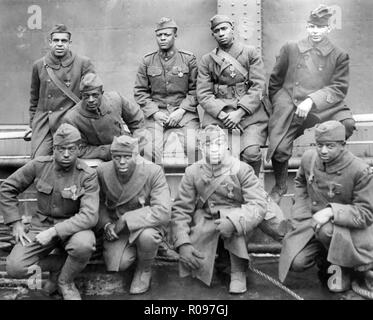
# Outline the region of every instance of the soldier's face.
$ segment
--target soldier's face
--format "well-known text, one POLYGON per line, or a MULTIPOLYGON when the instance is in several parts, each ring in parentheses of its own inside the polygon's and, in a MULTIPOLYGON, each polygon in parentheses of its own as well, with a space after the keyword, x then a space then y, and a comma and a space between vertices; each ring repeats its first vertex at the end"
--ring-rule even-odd
POLYGON ((97 88, 89 91, 85 91, 81 93, 82 101, 82 106, 86 111, 96 113, 101 104, 103 92, 101 88, 97 88))
POLYGON ((66 144, 55 146, 54 147, 54 158, 57 164, 66 169, 69 168, 75 163, 79 153, 79 144, 77 143, 69 143, 71 144, 66 144))
POLYGON ((219 46, 228 46, 233 42, 234 38, 234 30, 231 24, 229 23, 222 23, 218 25, 213 29, 213 35, 216 41, 218 42, 219 46))
POLYGON ((317 142, 316 145, 318 154, 322 162, 329 163, 336 159, 342 152, 344 149, 344 143, 331 141, 332 142, 317 142))
POLYGON ((203 156, 208 164, 217 164, 221 163, 225 156, 227 152, 228 147, 227 142, 224 136, 222 136, 217 138, 210 141, 206 141, 202 148, 201 148, 203 156))
POLYGON ((177 36, 174 28, 165 28, 167 29, 163 29, 156 32, 156 37, 157 43, 160 49, 166 51, 170 49, 174 46, 175 40, 177 36))
POLYGON ((308 23, 306 27, 309 37, 313 42, 317 43, 323 40, 327 36, 330 31, 330 27, 328 26, 318 26, 314 24, 308 23))
POLYGON ((136 166, 136 153, 129 154, 117 153, 113 153, 112 155, 112 159, 117 173, 122 176, 128 176, 132 174, 136 166))
POLYGON ((49 44, 51 51, 53 55, 59 58, 61 58, 66 55, 69 50, 71 42, 70 37, 68 33, 52 33, 50 41, 49 39, 49 44))

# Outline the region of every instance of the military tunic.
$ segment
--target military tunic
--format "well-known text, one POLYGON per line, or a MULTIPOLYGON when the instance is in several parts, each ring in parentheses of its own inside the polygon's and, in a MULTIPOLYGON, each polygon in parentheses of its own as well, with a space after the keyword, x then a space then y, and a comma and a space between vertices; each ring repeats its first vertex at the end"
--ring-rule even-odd
MULTIPOLYGON (((270 77, 269 84, 269 96, 273 106, 273 112, 269 121, 269 148, 267 154, 268 161, 275 154, 279 145, 283 140, 286 157, 290 159, 293 140, 301 134, 297 128, 303 130, 316 124, 328 120, 334 120, 341 121, 352 117, 352 113, 343 100, 347 94, 349 83, 349 55, 330 42, 327 38, 315 46, 307 38, 297 42, 289 42, 282 47, 270 77), (296 107, 308 97, 312 99, 314 104, 306 120, 295 115, 296 107), (295 126, 294 130, 289 129, 291 125, 295 126)), ((281 162, 288 159, 276 159, 281 162)))
POLYGON ((79 157, 88 159, 97 158, 105 161, 111 159, 110 150, 110 146, 113 140, 114 136, 118 136, 131 133, 136 137, 143 135, 144 119, 143 113, 137 105, 133 104, 116 92, 104 92, 98 114, 89 112, 84 109, 81 102, 68 112, 62 121, 75 126, 80 131, 82 138, 82 149, 79 157))
POLYGON ((194 55, 188 51, 177 49, 173 49, 169 56, 165 56, 162 52, 156 51, 145 55, 138 69, 134 90, 134 96, 136 101, 140 106, 145 116, 145 121, 147 129, 152 133, 154 148, 152 157, 160 158, 164 145, 172 132, 181 133, 178 135, 180 142, 184 148, 185 153, 194 152, 196 146, 192 142, 194 139, 194 131, 199 128, 199 122, 197 110, 196 88, 197 68, 196 59, 194 55), (155 122, 152 116, 159 111, 166 113, 168 115, 180 108, 186 111, 181 120, 177 128, 163 128, 155 122), (191 144, 190 149, 186 140, 191 144), (190 136, 187 139, 188 131, 190 136))
POLYGON ((205 111, 202 122, 202 126, 204 127, 210 124, 216 124, 224 128, 224 125, 217 117, 221 111, 230 112, 235 110, 239 107, 245 110, 246 114, 241 120, 240 125, 244 131, 241 134, 240 153, 246 148, 255 145, 259 146, 265 144, 267 136, 267 132, 268 114, 264 106, 261 102, 262 98, 265 93, 265 73, 262 59, 254 46, 248 46, 235 42, 227 52, 241 64, 248 72, 248 80, 231 64, 225 59, 221 59, 218 55, 220 48, 216 48, 211 52, 203 56, 198 67, 197 90, 197 97, 201 106, 205 111))
POLYGON ((373 262, 373 176, 368 165, 345 149, 342 154, 331 163, 325 165, 316 154, 316 150, 308 150, 303 157, 295 181, 295 200, 290 221, 293 229, 285 235, 279 265, 279 278, 283 282, 294 259, 314 236, 313 214, 327 207, 332 208, 334 216, 331 222, 333 230, 327 259, 330 263, 345 267, 356 267, 368 264, 373 262))
POLYGON ((11 224, 22 219, 18 207, 18 195, 25 190, 34 182, 36 187, 37 210, 32 216, 31 229, 28 235, 32 242, 26 246, 17 243, 8 257, 7 270, 14 276, 26 276, 28 267, 41 261, 55 248, 62 244, 69 255, 75 256, 76 259, 88 261, 91 254, 95 249, 95 237, 91 230, 96 224, 98 220, 99 197, 99 189, 96 172, 78 159, 75 166, 68 171, 63 170, 56 166, 52 156, 37 157, 29 162, 6 179, 0 187, 0 211, 4 218, 5 224, 11 224), (42 246, 33 239, 41 231, 54 226, 58 236, 53 238, 51 242, 42 246))
POLYGON ((113 161, 102 163, 97 169, 100 186, 100 215, 98 224, 98 228, 103 228, 107 223, 116 222, 119 216, 125 215, 127 226, 119 235, 119 240, 111 241, 104 241, 104 255, 106 266, 109 271, 118 271, 123 253, 126 248, 134 243, 142 231, 146 228, 154 228, 163 234, 170 220, 171 210, 171 202, 169 188, 161 167, 138 156, 136 168, 132 175, 127 183, 123 184, 118 180, 113 161))
MULTIPOLYGON (((268 220, 276 216, 283 216, 281 210, 268 196, 264 190, 251 167, 235 158, 229 157, 224 164, 211 167, 201 160, 187 168, 179 187, 179 191, 172 209, 171 230, 175 248, 179 247, 184 244, 191 244, 204 255, 203 265, 195 275, 208 286, 211 282, 219 235, 214 222, 217 217, 227 217, 234 224, 236 231, 230 239, 224 239, 225 248, 239 257, 248 259, 247 242, 254 228, 261 224, 264 220, 268 220)), ((189 272, 180 264, 180 276, 189 276, 189 272)))
POLYGON ((30 126, 33 130, 31 144, 32 157, 43 155, 48 155, 52 153, 52 137, 55 132, 61 123, 62 118, 66 113, 70 109, 75 105, 75 102, 65 95, 54 83, 50 78, 44 65, 44 58, 46 64, 50 67, 55 74, 73 93, 79 97, 79 86, 81 78, 87 73, 94 72, 94 68, 89 58, 70 52, 60 60, 55 57, 49 52, 46 56, 36 61, 33 66, 32 71, 29 113, 30 111, 30 126))

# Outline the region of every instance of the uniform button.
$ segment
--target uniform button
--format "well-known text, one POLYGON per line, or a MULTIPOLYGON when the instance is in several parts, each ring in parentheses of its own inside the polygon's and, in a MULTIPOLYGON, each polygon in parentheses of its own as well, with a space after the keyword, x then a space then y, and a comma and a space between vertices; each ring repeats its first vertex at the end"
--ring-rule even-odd
POLYGON ((53 111, 48 111, 49 114, 53 113, 51 112, 53 111))
POLYGON ((301 68, 301 65, 299 64, 298 63, 297 68, 301 68))
POLYGON ((294 102, 297 103, 298 101, 298 99, 294 99, 294 102))
POLYGON ((48 83, 52 81, 50 80, 49 78, 47 81, 48 83))
POLYGON ((166 83, 167 84, 169 84, 168 80, 166 83))
POLYGON ((320 52, 317 51, 316 53, 319 57, 320 56, 320 52))
POLYGON ((299 82, 295 82, 295 85, 298 86, 299 86, 299 82))
POLYGON ((53 96, 49 94, 48 97, 49 98, 51 98, 53 96))
POLYGON ((339 176, 343 173, 341 171, 337 171, 337 175, 339 176))
POLYGON ((168 58, 165 58, 166 61, 168 61, 168 58))
POLYGON ((63 110, 63 107, 61 107, 60 110, 63 110))
POLYGON ((316 206, 318 204, 316 203, 318 202, 314 201, 312 203, 313 206, 316 206))

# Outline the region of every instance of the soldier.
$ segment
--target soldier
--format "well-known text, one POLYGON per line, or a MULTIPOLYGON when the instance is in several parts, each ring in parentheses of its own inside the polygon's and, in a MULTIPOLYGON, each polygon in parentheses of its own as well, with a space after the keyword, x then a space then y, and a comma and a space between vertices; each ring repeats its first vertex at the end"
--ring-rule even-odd
MULTIPOLYGON (((263 63, 261 58, 255 47, 243 45, 234 39, 234 29, 232 20, 228 17, 223 15, 216 15, 210 19, 212 34, 218 44, 217 48, 202 57, 198 70, 197 87, 197 97, 201 106, 205 111, 201 127, 211 124, 216 124, 223 128, 229 129, 230 135, 236 136, 238 130, 241 160, 251 165, 258 177, 261 165, 261 153, 260 146, 266 144, 268 115, 261 100, 265 91, 265 79, 263 63)), ((233 142, 231 148, 235 148, 233 142)))
POLYGON ((177 26, 174 20, 167 18, 161 18, 155 29, 157 42, 159 49, 144 56, 143 60, 138 70, 134 91, 134 98, 144 112, 146 127, 150 132, 153 140, 145 151, 145 156, 157 163, 161 163, 163 148, 171 133, 176 133, 188 159, 189 164, 195 162, 196 145, 195 140, 195 132, 199 127, 199 122, 197 110, 196 87, 197 68, 195 56, 190 52, 176 48, 175 43, 177 36, 177 26))
POLYGON ((42 58, 36 61, 33 66, 32 73, 30 99, 30 127, 32 128, 31 149, 31 154, 32 158, 39 156, 52 154, 52 137, 55 132, 61 123, 62 118, 70 108, 79 102, 78 94, 80 81, 82 76, 89 72, 94 72, 94 68, 90 60, 86 57, 70 52, 71 34, 65 25, 59 24, 54 26, 50 32, 50 37, 49 41, 50 51, 42 58))
POLYGON ((279 203, 283 194, 287 192, 288 161, 292 154, 293 141, 302 134, 306 128, 313 127, 316 123, 332 119, 341 121, 346 128, 346 138, 351 136, 355 127, 351 111, 345 104, 343 100, 348 91, 349 63, 349 55, 337 47, 328 40, 327 36, 331 29, 328 21, 331 16, 330 9, 324 5, 320 6, 311 12, 306 29, 309 37, 297 42, 289 42, 282 47, 278 56, 269 81, 269 96, 273 105, 273 112, 269 121, 269 146, 267 154, 267 160, 271 159, 276 182, 270 194, 275 201, 279 203))
POLYGON ((50 277, 44 289, 47 293, 52 294, 58 289, 65 300, 81 300, 80 294, 74 283, 74 279, 85 267, 95 249, 95 236, 90 229, 94 227, 98 221, 99 189, 96 172, 77 159, 80 137, 79 130, 68 124, 62 124, 55 133, 53 139, 54 147, 53 156, 45 156, 34 159, 18 170, 2 183, 0 190, 0 210, 4 217, 4 222, 13 228, 16 244, 7 259, 6 270, 11 277, 22 278, 32 273, 34 265, 38 265, 42 270, 50 272, 50 277), (31 229, 27 232, 18 208, 17 196, 29 186, 35 181, 37 193, 37 211, 33 214, 31 222, 31 229), (67 252, 67 257, 63 255, 50 254, 53 249, 61 247, 67 252))
POLYGON ((285 236, 279 264, 279 279, 284 282, 289 269, 300 272, 318 263, 322 275, 326 273, 326 269, 330 263, 341 267, 341 285, 332 285, 328 282, 331 291, 343 291, 349 289, 349 268, 364 272, 368 290, 373 291, 373 224, 373 176, 370 167, 364 162, 345 149, 345 127, 339 122, 334 120, 323 123, 315 127, 316 150, 308 150, 303 156, 295 181, 295 203, 293 207, 291 219, 292 230, 285 236))
POLYGON ((258 226, 264 231, 271 230, 277 239, 281 239, 280 225, 282 214, 281 210, 271 199, 264 190, 251 167, 235 158, 229 153, 227 136, 221 128, 215 125, 208 125, 203 132, 199 144, 202 153, 203 159, 187 168, 179 187, 179 192, 172 209, 171 230, 175 248, 179 250, 180 260, 180 273, 182 277, 192 274, 208 285, 211 283, 219 237, 224 240, 224 248, 229 251, 231 268, 231 278, 229 292, 234 293, 242 293, 246 291, 246 273, 249 258, 247 248, 247 243, 254 229, 258 226))
POLYGON ((138 140, 128 136, 120 136, 119 138, 115 137, 111 146, 112 161, 101 164, 97 170, 101 188, 100 199, 100 214, 98 228, 104 228, 104 258, 108 271, 125 271, 137 258, 137 265, 130 289, 130 294, 140 294, 145 292, 149 289, 151 278, 151 267, 157 252, 158 247, 164 235, 166 227, 170 220, 171 203, 169 189, 165 176, 161 167, 139 156, 138 151, 138 140))
POLYGON ((91 73, 87 73, 82 79, 80 85, 80 91, 82 99, 75 107, 68 112, 63 121, 73 125, 80 131, 82 138, 82 145, 79 156, 86 159, 97 158, 106 161, 111 159, 110 148, 114 136, 118 136, 126 134, 145 139, 144 118, 143 114, 138 105, 133 104, 116 92, 112 92, 104 93, 102 81, 98 75, 91 73))

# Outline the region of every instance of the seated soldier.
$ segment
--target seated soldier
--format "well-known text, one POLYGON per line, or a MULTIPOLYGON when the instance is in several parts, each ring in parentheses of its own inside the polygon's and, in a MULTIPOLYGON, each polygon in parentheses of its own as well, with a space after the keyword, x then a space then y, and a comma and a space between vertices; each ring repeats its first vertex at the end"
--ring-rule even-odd
POLYGON ((330 264, 340 266, 341 276, 340 285, 334 285, 328 280, 329 290, 334 291, 343 291, 349 289, 349 271, 353 269, 360 271, 364 270, 366 283, 369 290, 373 291, 373 225, 373 177, 370 166, 345 149, 345 126, 339 122, 334 120, 323 123, 315 127, 316 150, 307 150, 303 156, 295 181, 295 200, 290 221, 293 229, 285 236, 279 264, 279 279, 284 282, 289 270, 298 271, 303 271, 317 264, 324 273, 330 264))
POLYGON ((44 271, 50 271, 50 277, 43 290, 52 295, 58 288, 65 300, 81 300, 80 294, 74 283, 74 279, 86 266, 92 254, 95 250, 95 235, 90 229, 94 227, 98 221, 99 195, 99 187, 95 170, 91 169, 78 159, 79 142, 81 138, 78 129, 68 124, 62 124, 53 136, 54 152, 53 156, 44 156, 35 158, 10 176, 2 183, 0 190, 0 210, 4 217, 5 224, 12 226, 16 244, 7 259, 6 269, 10 276, 16 278, 22 278, 32 273, 32 266, 37 265, 44 271), (30 230, 27 232, 18 208, 17 196, 30 186, 34 181, 37 192, 37 210, 32 217, 30 230), (57 246, 66 249, 67 256, 50 254, 57 246))
POLYGON ((227 136, 221 128, 215 125, 208 125, 204 130, 200 138, 199 146, 202 153, 203 159, 187 168, 179 188, 179 192, 172 209, 171 230, 175 248, 179 250, 180 260, 180 276, 186 276, 192 274, 208 285, 211 283, 219 237, 224 240, 224 247, 229 251, 231 268, 230 293, 241 293, 246 292, 246 273, 249 257, 247 249, 248 240, 255 228, 259 225, 265 232, 272 229, 272 233, 277 234, 277 239, 281 239, 279 229, 280 221, 278 217, 282 217, 281 209, 275 204, 264 190, 254 171, 251 166, 233 157, 228 150, 227 136), (265 218, 268 210, 270 219, 265 218))
POLYGON ((171 202, 169 189, 165 176, 161 167, 139 156, 138 151, 138 140, 126 135, 114 138, 111 148, 112 161, 101 164, 97 169, 100 186, 100 211, 98 228, 104 228, 104 258, 108 271, 125 271, 137 258, 137 265, 130 289, 130 294, 140 294, 145 292, 149 289, 151 278, 151 267, 165 232, 166 227, 170 220, 171 202))
POLYGON ((110 160, 110 147, 114 136, 118 136, 126 134, 144 138, 146 133, 144 126, 144 116, 138 105, 131 103, 117 92, 103 92, 103 83, 99 76, 92 73, 87 73, 82 79, 80 83, 80 91, 82 100, 71 110, 65 116, 63 121, 73 125, 80 130, 82 138, 82 146, 79 157, 89 159, 95 158, 106 161, 110 160))

